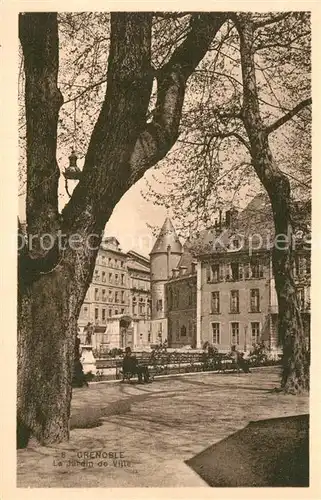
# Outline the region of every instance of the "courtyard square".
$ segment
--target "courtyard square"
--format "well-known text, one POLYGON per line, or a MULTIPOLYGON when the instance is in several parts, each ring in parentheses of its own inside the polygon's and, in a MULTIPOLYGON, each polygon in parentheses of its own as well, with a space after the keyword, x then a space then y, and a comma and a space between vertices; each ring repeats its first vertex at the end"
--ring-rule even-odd
POLYGON ((152 384, 143 385, 123 383, 97 383, 83 389, 75 389, 73 393, 70 442, 48 447, 41 447, 30 442, 28 449, 18 450, 17 487, 200 487, 208 485, 184 462, 209 446, 223 439, 246 426, 250 421, 255 420, 297 415, 309 412, 308 395, 294 396, 273 392, 273 388, 279 386, 280 368, 274 367, 252 369, 250 374, 225 374, 201 373, 182 376, 157 378, 152 384))

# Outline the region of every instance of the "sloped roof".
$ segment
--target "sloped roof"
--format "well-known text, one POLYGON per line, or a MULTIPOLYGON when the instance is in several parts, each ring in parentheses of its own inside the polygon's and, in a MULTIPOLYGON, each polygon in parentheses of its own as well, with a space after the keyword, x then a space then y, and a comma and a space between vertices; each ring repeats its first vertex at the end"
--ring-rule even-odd
POLYGON ((159 234, 151 252, 150 251, 150 255, 158 253, 167 253, 168 246, 170 245, 171 253, 175 253, 182 254, 182 246, 171 221, 169 218, 166 218, 164 223, 159 234))
MULTIPOLYGON (((229 249, 231 243, 234 239, 238 239, 241 245, 240 250, 244 250, 249 248, 249 238, 252 237, 252 245, 253 249, 258 246, 261 237, 262 243, 259 249, 270 249, 273 245, 275 237, 275 231, 272 208, 267 194, 261 193, 251 200, 244 210, 237 215, 232 221, 230 227, 224 228, 220 231, 215 227, 201 231, 193 238, 188 239, 184 245, 184 254, 187 253, 193 256, 215 253, 224 253, 229 249)), ((296 201, 292 203, 292 209, 291 214, 294 231, 302 230, 305 233, 309 231, 311 216, 311 203, 296 201)), ((233 247, 231 250, 236 251, 233 247)))
POLYGON ((133 260, 128 260, 127 263, 127 268, 129 269, 146 272, 146 273, 150 273, 150 268, 149 266, 145 266, 138 262, 133 260))

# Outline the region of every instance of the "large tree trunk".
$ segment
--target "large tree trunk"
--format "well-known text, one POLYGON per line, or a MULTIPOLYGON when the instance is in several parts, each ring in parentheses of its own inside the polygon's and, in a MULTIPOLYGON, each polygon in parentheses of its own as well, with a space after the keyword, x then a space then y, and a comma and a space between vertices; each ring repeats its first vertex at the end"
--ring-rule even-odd
POLYGON ((57 192, 59 173, 56 162, 57 128, 58 115, 62 100, 57 84, 58 66, 58 26, 56 13, 28 13, 19 16, 19 35, 23 50, 26 81, 25 98, 27 133, 27 223, 29 235, 37 237, 32 248, 24 247, 19 256, 18 323, 18 380, 17 409, 19 446, 26 446, 30 435, 34 435, 43 445, 68 439, 72 375, 78 315, 86 292, 91 281, 96 258, 104 227, 121 196, 152 166, 165 156, 177 139, 187 80, 207 51, 213 39, 227 17, 225 13, 193 14, 187 38, 174 50, 168 62, 154 75, 151 63, 151 35, 152 13, 112 13, 111 20, 111 37, 107 76, 107 90, 102 107, 91 137, 81 178, 63 212, 59 215, 57 192), (153 120, 147 123, 146 118, 154 76, 158 79, 157 104, 153 120), (72 250, 69 244, 64 250, 59 243, 59 230, 67 237, 74 235, 81 239, 80 249, 72 250), (40 244, 43 234, 49 234, 53 246, 49 251, 40 244))
POLYGON ((254 51, 253 47, 254 37, 254 27, 251 20, 251 15, 241 14, 236 17, 236 24, 240 38, 240 46, 243 86, 243 103, 242 118, 249 139, 252 161, 257 174, 268 194, 271 202, 273 214, 276 238, 273 250, 273 267, 279 310, 278 326, 283 349, 283 370, 281 387, 285 392, 296 393, 306 390, 309 386, 309 361, 302 321, 297 299, 295 285, 293 277, 293 255, 292 251, 293 231, 291 219, 290 196, 290 184, 288 179, 280 170, 275 163, 270 149, 268 137, 269 131, 263 124, 260 112, 259 101, 255 71, 254 51))

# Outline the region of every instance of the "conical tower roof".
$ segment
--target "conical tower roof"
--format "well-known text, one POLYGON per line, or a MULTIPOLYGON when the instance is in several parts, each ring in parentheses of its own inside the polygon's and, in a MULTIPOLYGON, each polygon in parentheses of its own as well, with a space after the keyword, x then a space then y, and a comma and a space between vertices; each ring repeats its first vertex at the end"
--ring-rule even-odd
POLYGON ((171 248, 171 253, 175 253, 182 254, 182 246, 171 221, 168 217, 167 217, 163 225, 156 241, 150 254, 163 253, 167 253, 169 245, 171 248))

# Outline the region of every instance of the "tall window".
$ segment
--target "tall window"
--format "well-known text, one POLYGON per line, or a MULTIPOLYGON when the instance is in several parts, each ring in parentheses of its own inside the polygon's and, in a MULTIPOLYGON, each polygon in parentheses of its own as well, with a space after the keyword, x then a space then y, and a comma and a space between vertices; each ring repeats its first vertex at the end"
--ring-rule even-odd
POLYGON ((121 274, 121 285, 124 285, 124 274, 121 274))
POLYGON ((88 318, 88 307, 84 307, 83 310, 83 316, 84 318, 88 318))
POLYGON ((95 320, 98 320, 99 316, 99 312, 98 308, 95 308, 95 320))
POLYGON ((99 270, 96 269, 94 273, 94 279, 95 281, 99 281, 99 270))
POLYGON ((211 280, 214 281, 219 281, 219 264, 212 264, 211 267, 211 280))
POLYGON ((125 313, 125 309, 123 307, 121 310, 121 314, 124 314, 125 313))
POLYGON ((234 345, 238 345, 239 343, 239 323, 237 322, 232 322, 231 325, 231 344, 234 345))
POLYGON ((106 319, 106 310, 104 307, 102 310, 102 321, 104 322, 106 319))
POLYGON ((251 277, 256 279, 263 278, 263 268, 262 264, 257 261, 253 261, 250 265, 251 269, 251 277))
POLYGON ((259 289, 251 289, 250 292, 250 312, 259 312, 260 310, 260 293, 259 289))
POLYGON ((220 323, 212 323, 212 342, 215 346, 215 344, 220 344, 220 323))
POLYGON ((260 323, 258 322, 252 322, 251 325, 251 338, 252 344, 256 344, 259 342, 260 332, 260 323))
POLYGON ((108 312, 109 317, 113 316, 112 315, 112 309, 109 309, 108 312))
POLYGON ((102 282, 105 283, 106 281, 106 274, 103 270, 102 275, 102 282))
POLYGON ((115 284, 119 284, 119 275, 117 274, 115 274, 115 284))
POLYGON ((99 290, 97 287, 95 290, 95 301, 98 301, 99 299, 99 290))
POLYGON ((230 312, 233 313, 239 313, 239 291, 237 290, 232 290, 230 294, 230 312))
POLYGON ((211 313, 214 314, 219 314, 220 312, 220 298, 219 291, 215 291, 211 293, 211 313))
POLYGON ((162 299, 158 299, 160 300, 157 300, 156 305, 156 310, 158 311, 162 311, 163 309, 163 303, 162 299))
POLYGON ((118 267, 118 261, 119 260, 115 259, 115 267, 118 267))
POLYGON ((121 293, 121 302, 124 303, 125 301, 125 293, 123 290, 121 293))
POLYGON ((183 324, 180 331, 181 335, 182 336, 186 336, 186 332, 187 332, 185 324, 184 326, 183 324))
POLYGON ((109 273, 109 283, 112 283, 113 281, 113 277, 112 273, 109 273))
POLYGON ((106 302, 106 289, 102 289, 102 301, 106 302))
POLYGON ((119 293, 117 292, 115 292, 115 303, 118 303, 119 301, 119 293))
POLYGON ((237 281, 243 279, 243 265, 238 262, 232 262, 231 265, 232 280, 237 281))

